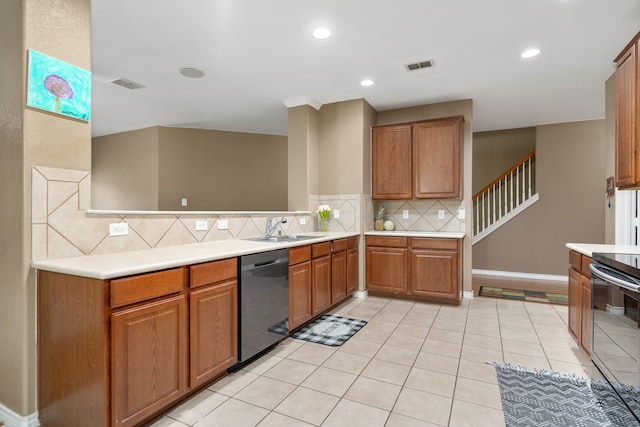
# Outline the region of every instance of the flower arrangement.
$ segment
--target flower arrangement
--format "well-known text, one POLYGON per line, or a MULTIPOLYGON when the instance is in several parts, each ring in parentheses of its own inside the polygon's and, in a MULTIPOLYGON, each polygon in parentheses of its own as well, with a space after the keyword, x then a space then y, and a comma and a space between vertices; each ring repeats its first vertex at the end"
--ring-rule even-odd
POLYGON ((318 214, 320 219, 320 227, 321 231, 325 232, 329 230, 328 222, 330 217, 331 211, 331 209, 329 205, 320 205, 317 211, 318 214))

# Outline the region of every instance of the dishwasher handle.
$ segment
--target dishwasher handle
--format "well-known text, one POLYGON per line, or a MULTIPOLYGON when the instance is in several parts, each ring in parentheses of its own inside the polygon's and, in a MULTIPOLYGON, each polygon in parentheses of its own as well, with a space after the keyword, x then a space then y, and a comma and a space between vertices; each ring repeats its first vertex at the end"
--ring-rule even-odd
POLYGON ((284 264, 288 264, 289 258, 286 257, 279 258, 272 260, 250 264, 242 265, 241 271, 249 271, 264 268, 271 266, 284 264))

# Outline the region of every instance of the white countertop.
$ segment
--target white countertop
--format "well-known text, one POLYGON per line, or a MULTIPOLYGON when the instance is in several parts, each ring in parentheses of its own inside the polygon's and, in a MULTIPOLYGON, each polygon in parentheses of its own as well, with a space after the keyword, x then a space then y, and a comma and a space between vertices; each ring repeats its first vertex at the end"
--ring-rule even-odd
POLYGON ((574 243, 567 243, 566 246, 568 248, 576 251, 584 255, 591 257, 593 253, 625 253, 640 254, 640 246, 626 245, 602 244, 574 243))
POLYGON ((332 232, 326 233, 310 232, 303 235, 318 237, 295 242, 263 242, 238 239, 164 247, 122 252, 37 261, 32 262, 32 267, 36 269, 96 279, 109 279, 205 262, 273 250, 291 247, 354 236, 361 234, 354 232, 332 232))
POLYGON ((396 236, 409 237, 442 238, 446 238, 461 239, 465 237, 465 232, 436 232, 414 231, 409 231, 403 230, 401 231, 373 231, 365 232, 365 235, 370 236, 396 236))

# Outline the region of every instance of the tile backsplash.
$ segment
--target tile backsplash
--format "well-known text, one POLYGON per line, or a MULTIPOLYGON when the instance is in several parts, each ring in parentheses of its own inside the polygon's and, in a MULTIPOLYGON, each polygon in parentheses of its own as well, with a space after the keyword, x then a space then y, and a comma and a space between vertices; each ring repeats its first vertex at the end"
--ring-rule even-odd
MULTIPOLYGON (((190 244, 230 239, 261 236, 269 213, 223 213, 219 212, 161 213, 86 213, 91 205, 91 177, 89 172, 35 166, 32 170, 32 260, 39 260, 152 248, 184 244, 190 244), (128 222, 129 234, 124 236, 109 236, 109 223, 128 222), (196 230, 195 221, 207 221, 208 230, 196 230), (228 229, 218 230, 218 222, 221 218, 227 220, 228 229)), ((326 196, 309 197, 310 213, 297 214, 287 213, 288 221, 281 226, 284 234, 295 234, 318 230, 316 209, 320 204, 328 204, 334 209, 340 209, 340 218, 330 220, 330 231, 360 231, 360 195, 346 195, 326 196)))
POLYGON ((384 206, 385 210, 384 220, 390 220, 395 224, 395 230, 441 232, 465 232, 465 221, 458 219, 458 213, 460 209, 464 209, 464 203, 462 200, 450 199, 426 199, 422 200, 398 200, 376 201, 371 200, 366 204, 371 206, 366 211, 371 213, 372 217, 370 221, 366 220, 367 230, 373 230, 375 215, 380 205, 384 206), (403 211, 407 211, 409 218, 403 218, 403 211), (439 211, 443 211, 443 218, 439 217, 439 211))

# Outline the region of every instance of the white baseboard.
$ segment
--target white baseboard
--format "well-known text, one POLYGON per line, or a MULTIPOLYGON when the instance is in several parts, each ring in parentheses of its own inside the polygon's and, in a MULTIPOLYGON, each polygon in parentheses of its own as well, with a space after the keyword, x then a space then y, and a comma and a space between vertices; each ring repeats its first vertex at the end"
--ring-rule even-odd
POLYGON ((368 297, 368 291, 366 290, 362 291, 357 291, 353 293, 353 295, 356 299, 357 298, 363 299, 368 297))
POLYGON ((568 278, 566 275, 554 275, 531 273, 516 272, 502 271, 492 270, 472 269, 472 275, 480 275, 493 276, 506 277, 526 279, 567 282, 568 278))
POLYGON ((40 426, 37 412, 24 417, 17 414, 2 404, 0 402, 0 421, 4 422, 5 426, 10 427, 38 427, 40 426))
POLYGON ((462 293, 462 297, 465 298, 470 298, 470 299, 474 298, 474 294, 473 291, 463 291, 462 293))

